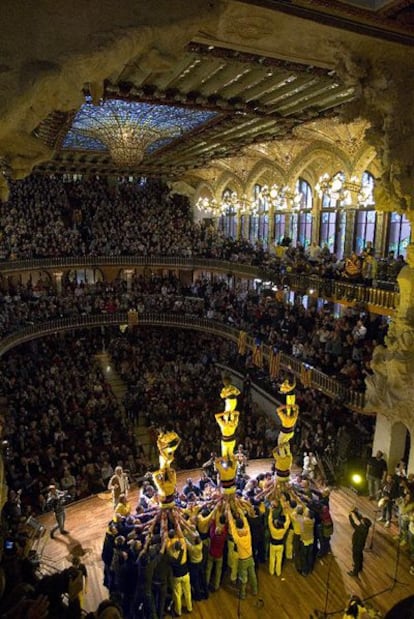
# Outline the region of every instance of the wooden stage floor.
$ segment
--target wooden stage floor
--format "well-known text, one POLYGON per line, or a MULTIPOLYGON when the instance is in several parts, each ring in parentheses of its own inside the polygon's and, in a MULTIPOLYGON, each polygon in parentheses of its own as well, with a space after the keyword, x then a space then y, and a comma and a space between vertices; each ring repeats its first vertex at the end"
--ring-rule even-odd
MULTIPOLYGON (((306 619, 317 616, 315 610, 331 612, 339 611, 331 616, 342 617, 341 612, 351 594, 356 594, 365 599, 372 597, 371 603, 380 611, 385 613, 398 601, 414 593, 414 577, 409 574, 410 561, 407 550, 397 553, 397 543, 392 538, 398 531, 395 523, 387 530, 379 523, 372 527, 365 553, 364 570, 359 580, 347 575, 352 566, 351 549, 352 530, 348 520, 348 512, 356 504, 361 512, 372 520, 376 519, 375 506, 364 497, 357 496, 350 489, 333 489, 331 496, 331 509, 335 528, 332 540, 332 555, 317 561, 313 573, 306 577, 298 575, 291 561, 285 563, 281 578, 269 575, 266 566, 260 566, 258 573, 259 593, 257 597, 249 595, 242 601, 238 601, 237 592, 231 585, 226 574, 221 590, 209 596, 209 600, 194 603, 192 615, 195 619, 209 619, 213 617, 233 617, 271 619, 306 619)), ((41 564, 44 572, 59 570, 68 567, 71 553, 80 553, 88 571, 89 581, 85 604, 86 610, 95 610, 101 600, 108 597, 107 590, 103 587, 102 564, 100 557, 106 527, 112 515, 110 496, 102 498, 95 496, 66 507, 66 526, 70 533, 67 537, 57 534, 54 540, 50 539, 49 532, 35 546, 42 558, 41 564)), ((249 462, 248 473, 251 477, 270 469, 271 460, 259 460, 249 462)), ((178 473, 178 484, 180 488, 187 476, 192 476, 196 481, 198 472, 183 471, 178 473)), ((54 521, 52 514, 45 514, 39 519, 49 529, 54 521)), ((130 492, 132 506, 136 502, 137 488, 130 492)))

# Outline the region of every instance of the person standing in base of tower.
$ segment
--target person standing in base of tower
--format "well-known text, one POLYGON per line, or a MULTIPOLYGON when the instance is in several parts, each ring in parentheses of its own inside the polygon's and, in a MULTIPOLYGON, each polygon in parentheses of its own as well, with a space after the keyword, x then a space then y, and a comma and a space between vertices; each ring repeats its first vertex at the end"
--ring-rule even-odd
POLYGON ((252 594, 257 596, 258 586, 252 547, 251 533, 247 519, 245 515, 240 513, 234 518, 229 505, 226 506, 226 513, 230 531, 237 548, 238 560, 238 577, 240 581, 240 599, 246 599, 246 594, 247 584, 250 583, 252 594))

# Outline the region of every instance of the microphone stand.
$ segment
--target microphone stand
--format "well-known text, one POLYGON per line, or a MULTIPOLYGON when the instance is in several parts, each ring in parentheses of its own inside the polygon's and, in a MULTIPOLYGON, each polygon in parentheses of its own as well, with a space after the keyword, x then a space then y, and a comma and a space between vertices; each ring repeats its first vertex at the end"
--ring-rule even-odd
POLYGON ((398 580, 398 572, 400 561, 400 556, 401 550, 399 541, 397 541, 397 545, 395 562, 394 567, 394 572, 391 578, 392 578, 392 582, 390 586, 390 591, 393 591, 396 585, 408 586, 408 583, 404 582, 398 580))
POLYGON ((372 552, 376 554, 377 554, 375 550, 374 549, 374 540, 376 529, 376 514, 381 510, 374 510, 374 516, 373 520, 371 536, 369 545, 368 546, 365 550, 365 552, 372 552))

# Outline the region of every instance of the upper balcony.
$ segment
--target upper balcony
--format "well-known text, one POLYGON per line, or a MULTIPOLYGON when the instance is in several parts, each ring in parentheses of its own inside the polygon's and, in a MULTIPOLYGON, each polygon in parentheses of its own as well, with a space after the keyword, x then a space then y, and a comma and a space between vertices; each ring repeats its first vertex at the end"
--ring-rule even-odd
POLYGON ((347 305, 364 304, 367 310, 379 314, 392 315, 398 303, 398 294, 395 283, 379 280, 377 287, 368 287, 343 280, 325 279, 316 275, 300 273, 283 269, 275 262, 268 264, 256 265, 201 257, 157 256, 93 256, 91 257, 74 257, 35 259, 0 262, 0 275, 7 276, 23 272, 44 270, 52 276, 56 270, 63 272, 71 269, 116 267, 120 269, 146 268, 194 271, 198 270, 224 273, 229 276, 235 276, 242 279, 258 279, 276 286, 283 286, 302 294, 309 294, 315 298, 319 297, 333 302, 347 305))

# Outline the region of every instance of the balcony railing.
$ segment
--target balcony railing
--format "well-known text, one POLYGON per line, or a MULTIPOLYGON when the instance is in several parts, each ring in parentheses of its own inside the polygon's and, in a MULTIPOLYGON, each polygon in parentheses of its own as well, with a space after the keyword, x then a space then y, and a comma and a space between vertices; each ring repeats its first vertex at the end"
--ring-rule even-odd
MULTIPOLYGON (((80 316, 72 318, 65 318, 27 326, 0 340, 0 357, 9 350, 18 345, 31 340, 69 330, 84 328, 92 328, 102 326, 114 326, 128 323, 128 314, 124 312, 80 316)), ((138 325, 163 326, 198 330, 229 339, 236 343, 239 339, 239 330, 222 323, 211 320, 164 313, 146 312, 138 316, 138 325)), ((309 373, 309 386, 320 391, 331 398, 338 399, 351 408, 362 411, 364 404, 364 394, 350 390, 340 382, 311 367, 306 366, 309 373)), ((281 352, 280 361, 281 368, 291 372, 300 380, 304 364, 299 359, 281 352)), ((263 348, 264 364, 268 363, 271 350, 266 344, 263 348)), ((254 338, 248 335, 246 339, 246 346, 251 349, 254 347, 254 338)))
POLYGON ((0 273, 5 275, 25 271, 48 269, 49 270, 77 268, 97 268, 105 266, 116 266, 123 268, 145 267, 149 268, 190 269, 214 270, 241 277, 255 278, 270 282, 274 285, 285 286, 306 295, 312 290, 314 295, 340 303, 363 303, 370 306, 379 308, 390 314, 398 304, 398 294, 393 285, 388 282, 381 286, 373 288, 340 280, 326 279, 313 275, 290 272, 283 272, 271 267, 245 264, 236 262, 197 257, 188 258, 169 256, 97 256, 95 257, 74 257, 21 260, 6 262, 0 262, 0 273))

